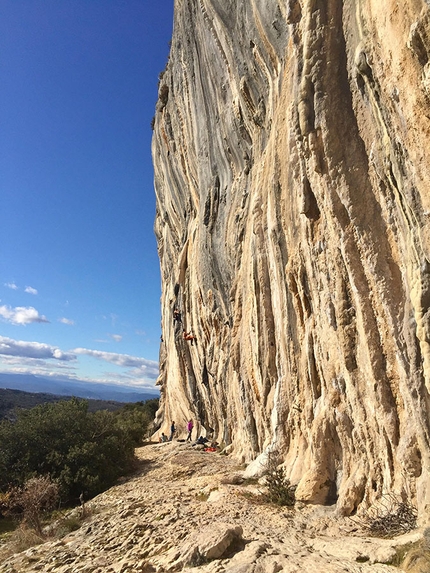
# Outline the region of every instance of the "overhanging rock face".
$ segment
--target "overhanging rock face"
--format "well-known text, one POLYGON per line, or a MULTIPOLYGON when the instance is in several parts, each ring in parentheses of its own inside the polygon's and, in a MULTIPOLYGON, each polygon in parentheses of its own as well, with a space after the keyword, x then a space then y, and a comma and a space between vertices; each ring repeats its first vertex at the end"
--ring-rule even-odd
POLYGON ((174 30, 169 63, 160 80, 153 144, 157 201, 156 229, 162 274, 162 343, 160 355, 161 406, 158 423, 166 430, 173 419, 184 433, 186 421, 192 416, 201 431, 213 429, 216 439, 247 463, 269 448, 279 451, 300 499, 321 503, 337 501, 339 510, 347 514, 390 491, 416 501, 422 515, 430 504, 430 310, 430 8, 424 0, 361 0, 176 0, 174 30), (197 339, 183 340, 183 328, 197 339), (181 311, 180 321, 174 318, 173 310, 181 311))

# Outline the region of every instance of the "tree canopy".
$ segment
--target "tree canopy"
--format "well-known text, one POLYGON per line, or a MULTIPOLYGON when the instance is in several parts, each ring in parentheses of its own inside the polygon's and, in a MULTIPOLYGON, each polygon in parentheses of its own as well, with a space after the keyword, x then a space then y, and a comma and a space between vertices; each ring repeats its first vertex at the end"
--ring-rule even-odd
POLYGON ((12 487, 21 486, 28 480, 37 476, 48 476, 59 484, 62 498, 71 501, 76 501, 82 492, 86 498, 92 497, 114 484, 118 477, 127 473, 133 466, 135 447, 140 444, 154 416, 158 401, 154 399, 144 403, 128 404, 116 412, 102 410, 92 413, 88 412, 88 401, 73 398, 72 400, 40 405, 28 410, 17 410, 15 421, 4 420, 0 422, 0 491, 5 492, 12 487))

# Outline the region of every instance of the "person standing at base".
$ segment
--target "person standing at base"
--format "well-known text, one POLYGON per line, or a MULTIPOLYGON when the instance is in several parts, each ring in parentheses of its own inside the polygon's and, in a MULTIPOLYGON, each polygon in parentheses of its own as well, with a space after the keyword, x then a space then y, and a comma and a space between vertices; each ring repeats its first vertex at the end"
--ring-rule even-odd
POLYGON ((186 442, 187 441, 191 441, 192 439, 192 431, 194 426, 193 425, 193 421, 190 419, 187 424, 187 429, 188 433, 186 442))
POLYGON ((175 421, 172 421, 171 428, 171 432, 170 436, 169 441, 172 441, 175 433, 176 431, 175 421))

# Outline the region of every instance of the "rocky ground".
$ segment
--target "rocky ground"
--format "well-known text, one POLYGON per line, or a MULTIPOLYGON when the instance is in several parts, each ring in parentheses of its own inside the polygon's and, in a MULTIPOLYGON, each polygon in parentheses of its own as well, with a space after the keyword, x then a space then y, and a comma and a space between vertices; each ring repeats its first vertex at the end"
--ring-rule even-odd
POLYGON ((165 573, 191 568, 197 573, 260 573, 295 572, 354 573, 399 571, 389 563, 395 562, 397 552, 405 545, 420 539, 422 532, 416 531, 393 540, 366 537, 349 518, 336 517, 334 507, 313 506, 297 503, 293 509, 276 507, 257 501, 261 485, 240 480, 244 470, 231 458, 215 453, 197 450, 189 444, 177 443, 153 444, 138 449, 139 467, 133 476, 90 501, 85 508, 88 516, 80 528, 59 540, 53 540, 12 555, 6 543, 0 549, 0 573, 42 572, 51 573, 138 573, 165 573))

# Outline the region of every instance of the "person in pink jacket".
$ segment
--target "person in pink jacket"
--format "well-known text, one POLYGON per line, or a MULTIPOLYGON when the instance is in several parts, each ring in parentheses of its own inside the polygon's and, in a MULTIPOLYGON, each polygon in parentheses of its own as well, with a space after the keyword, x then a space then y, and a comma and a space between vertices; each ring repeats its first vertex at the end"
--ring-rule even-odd
POLYGON ((192 431, 194 426, 193 425, 193 421, 190 419, 187 424, 187 428, 188 434, 186 442, 187 441, 191 441, 192 439, 192 431))

